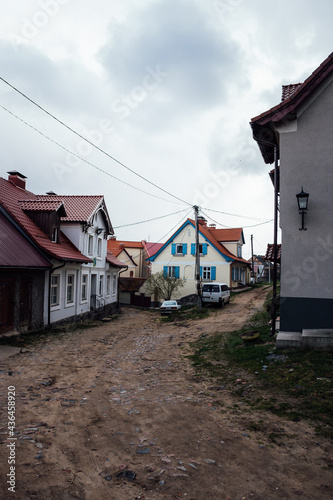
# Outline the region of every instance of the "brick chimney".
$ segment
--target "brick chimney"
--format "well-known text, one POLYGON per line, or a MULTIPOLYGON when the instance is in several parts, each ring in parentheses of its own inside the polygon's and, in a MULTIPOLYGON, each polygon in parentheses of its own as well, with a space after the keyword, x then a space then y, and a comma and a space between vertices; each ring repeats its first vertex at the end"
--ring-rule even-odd
POLYGON ((17 171, 10 171, 6 172, 9 174, 8 180, 14 184, 16 186, 24 190, 25 190, 26 182, 26 180, 25 180, 27 177, 17 171))
POLYGON ((204 217, 200 216, 198 218, 198 224, 203 226, 207 227, 207 221, 204 217))

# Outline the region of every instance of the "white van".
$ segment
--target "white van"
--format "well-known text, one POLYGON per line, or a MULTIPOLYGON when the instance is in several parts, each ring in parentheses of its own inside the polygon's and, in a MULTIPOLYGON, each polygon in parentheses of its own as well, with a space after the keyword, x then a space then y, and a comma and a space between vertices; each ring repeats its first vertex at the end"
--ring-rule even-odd
POLYGON ((230 302, 230 290, 227 284, 223 283, 204 283, 202 286, 202 299, 203 305, 210 303, 214 303, 220 305, 222 308, 225 304, 230 302))

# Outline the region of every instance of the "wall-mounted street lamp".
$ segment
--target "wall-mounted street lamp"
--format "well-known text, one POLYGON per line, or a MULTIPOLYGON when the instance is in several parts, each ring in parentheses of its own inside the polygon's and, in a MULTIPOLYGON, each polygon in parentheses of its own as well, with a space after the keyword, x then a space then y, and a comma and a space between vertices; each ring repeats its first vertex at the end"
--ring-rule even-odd
POLYGON ((308 209, 308 205, 309 193, 304 192, 303 189, 303 185, 302 188, 301 192, 296 195, 298 206, 299 212, 302 216, 302 227, 298 229, 301 230, 305 230, 308 229, 304 227, 304 216, 308 209))

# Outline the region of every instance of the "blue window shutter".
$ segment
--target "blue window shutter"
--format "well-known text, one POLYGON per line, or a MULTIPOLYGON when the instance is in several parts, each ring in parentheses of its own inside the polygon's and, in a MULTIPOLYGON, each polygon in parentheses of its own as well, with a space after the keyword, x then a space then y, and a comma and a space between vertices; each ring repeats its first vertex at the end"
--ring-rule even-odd
POLYGON ((202 266, 200 266, 200 277, 202 277, 202 266))
POLYGON ((183 255, 186 255, 187 253, 187 245, 185 242, 183 245, 183 255))
POLYGON ((175 266, 175 278, 179 278, 180 276, 180 268, 179 266, 175 266))
POLYGON ((203 255, 207 255, 207 249, 208 245, 207 244, 203 244, 203 248, 202 246, 203 250, 203 255))
POLYGON ((211 268, 211 278, 212 280, 216 280, 216 267, 214 266, 212 267, 211 268))
POLYGON ((176 244, 172 243, 171 251, 172 255, 175 255, 176 251, 176 244))
POLYGON ((235 271, 234 273, 235 270, 233 266, 232 269, 232 281, 235 281, 235 271))
POLYGON ((168 266, 164 266, 163 269, 163 276, 166 277, 167 277, 168 270, 168 266))
POLYGON ((195 255, 195 243, 191 243, 191 255, 195 255))

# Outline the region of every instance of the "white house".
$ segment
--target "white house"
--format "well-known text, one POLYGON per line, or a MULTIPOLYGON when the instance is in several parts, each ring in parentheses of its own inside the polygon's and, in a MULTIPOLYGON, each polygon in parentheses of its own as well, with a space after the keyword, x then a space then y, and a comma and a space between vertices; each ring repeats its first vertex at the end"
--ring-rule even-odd
POLYGON ((276 167, 277 189, 280 194, 280 225, 282 230, 281 269, 280 332, 277 340, 282 347, 286 338, 286 345, 309 345, 309 338, 314 346, 316 337, 320 345, 333 344, 333 292, 332 209, 332 161, 333 151, 332 140, 333 118, 333 53, 302 83, 284 85, 282 89, 282 99, 280 103, 251 120, 254 138, 258 143, 264 162, 269 164, 274 162, 276 167), (308 193, 308 208, 297 205, 297 196, 303 192, 308 193))
POLYGON ((99 310, 113 310, 117 308, 118 275, 119 269, 126 266, 115 258, 107 249, 107 238, 114 233, 103 196, 62 196, 51 193, 44 195, 36 195, 26 190, 26 177, 16 171, 11 171, 8 180, 0 179, 0 203, 35 244, 51 262, 52 268, 45 273, 44 300, 44 325, 71 318, 75 318, 99 310))
MULTIPOLYGON (((245 242, 242 229, 216 229, 215 225, 207 226, 206 219, 200 218, 199 223, 200 278, 203 282, 213 281, 226 283, 230 287, 248 284, 250 278, 249 263, 242 258, 242 247, 245 242)), ((159 250, 148 259, 152 264, 152 273, 162 272, 169 277, 182 278, 186 280, 184 288, 180 289, 178 298, 196 293, 195 268, 195 244, 196 239, 195 222, 188 218, 159 250)))

